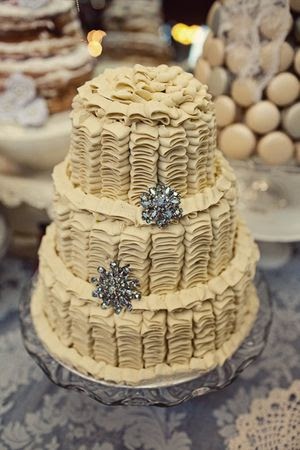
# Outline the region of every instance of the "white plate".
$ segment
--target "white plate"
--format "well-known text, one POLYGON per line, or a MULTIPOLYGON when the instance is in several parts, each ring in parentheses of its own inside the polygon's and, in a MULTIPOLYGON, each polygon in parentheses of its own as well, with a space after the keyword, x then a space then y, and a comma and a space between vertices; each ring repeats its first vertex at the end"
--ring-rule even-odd
POLYGON ((297 167, 289 168, 270 168, 263 170, 254 168, 246 165, 237 165, 233 164, 239 182, 240 192, 240 210, 250 229, 256 240, 267 242, 279 242, 283 243, 300 241, 300 171, 297 167))

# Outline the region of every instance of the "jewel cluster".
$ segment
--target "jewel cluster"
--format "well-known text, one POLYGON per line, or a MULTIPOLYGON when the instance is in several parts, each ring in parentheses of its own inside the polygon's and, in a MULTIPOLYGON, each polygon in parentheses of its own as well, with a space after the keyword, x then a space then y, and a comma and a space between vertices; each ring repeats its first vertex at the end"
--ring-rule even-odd
POLYGON ((146 221, 146 223, 151 224, 156 223, 159 228, 163 228, 176 221, 181 218, 183 212, 180 206, 180 195, 172 188, 161 183, 158 183, 155 187, 151 187, 148 191, 142 194, 140 198, 141 205, 143 209, 142 215, 142 219, 146 221))
POLYGON ((106 309, 113 306, 115 313, 119 314, 124 309, 132 310, 131 300, 140 300, 141 295, 137 288, 140 285, 138 280, 130 277, 130 268, 129 264, 121 267, 118 261, 112 261, 110 264, 110 270, 106 271, 104 267, 98 267, 99 278, 93 277, 91 281, 96 285, 96 289, 92 293, 93 296, 102 300, 101 308, 106 309))

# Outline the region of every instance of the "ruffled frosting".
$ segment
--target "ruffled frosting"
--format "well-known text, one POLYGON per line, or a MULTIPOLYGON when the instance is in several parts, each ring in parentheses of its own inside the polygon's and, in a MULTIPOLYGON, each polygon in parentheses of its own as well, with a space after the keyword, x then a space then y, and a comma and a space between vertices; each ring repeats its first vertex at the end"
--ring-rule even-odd
POLYGON ((54 226, 49 228, 40 250, 41 270, 38 285, 33 297, 31 306, 33 318, 37 332, 50 353, 64 363, 98 379, 134 385, 161 380, 167 381, 183 375, 193 376, 201 371, 206 371, 223 364, 226 359, 231 356, 249 332, 258 311, 258 300, 251 281, 254 274, 257 257, 257 251, 244 226, 240 224, 235 255, 227 270, 207 284, 199 284, 196 288, 183 290, 162 296, 149 295, 144 297, 132 313, 124 313, 120 316, 115 316, 111 310, 101 310, 90 298, 91 286, 70 273, 54 251, 54 226))
MULTIPOLYGON (((77 210, 86 210, 94 213, 98 213, 106 217, 123 220, 127 223, 131 223, 137 226, 141 226, 145 224, 141 217, 141 208, 120 199, 115 200, 105 197, 100 198, 90 193, 83 192, 81 188, 74 186, 69 177, 69 161, 68 159, 55 167, 53 174, 54 183, 57 192, 61 193, 77 210)), ((186 216, 196 212, 204 211, 213 205, 217 204, 230 188, 235 188, 236 183, 236 179, 233 171, 221 153, 217 151, 216 158, 217 174, 214 186, 207 187, 201 192, 199 192, 189 197, 182 198, 181 203, 183 210, 183 215, 186 216)))
MULTIPOLYGON (((175 292, 160 294, 152 293, 148 295, 143 295, 141 301, 133 303, 133 310, 157 311, 164 310, 172 311, 182 308, 191 308, 196 304, 212 298, 216 295, 222 295, 227 288, 237 285, 245 276, 249 279, 254 276, 255 268, 259 254, 256 246, 245 225, 241 222, 237 230, 237 234, 234 255, 224 271, 217 276, 210 279, 209 283, 199 283, 195 287, 182 289, 175 292)), ((92 286, 90 283, 74 275, 65 265, 55 250, 55 225, 48 226, 46 235, 43 239, 39 254, 41 262, 46 261, 46 264, 55 275, 58 282, 65 286, 67 290, 86 302, 94 303, 95 301, 91 296, 92 286)))
POLYGON ((194 194, 213 184, 215 175, 214 160, 216 139, 215 118, 212 102, 205 86, 178 67, 159 66, 155 68, 137 65, 132 68, 124 68, 107 70, 96 78, 82 86, 74 101, 72 143, 70 149, 70 170, 72 182, 80 187, 86 194, 91 192, 100 197, 108 197, 112 199, 125 199, 132 204, 137 204, 140 194, 159 181, 172 186, 184 197, 194 194))
POLYGON ((63 168, 64 164, 55 170, 54 175, 57 195, 54 203, 57 247, 60 257, 75 275, 86 280, 96 275, 98 265, 107 267, 112 259, 117 259, 125 264, 129 264, 140 282, 142 294, 173 292, 180 288, 189 288, 220 274, 231 260, 233 253, 236 228, 236 195, 235 184, 228 181, 230 177, 224 178, 224 183, 219 183, 227 167, 221 156, 218 162, 218 176, 216 184, 208 193, 210 197, 205 192, 194 197, 210 198, 213 204, 202 202, 200 206, 210 206, 206 209, 198 211, 199 205, 192 196, 188 199, 194 202, 196 210, 184 215, 178 224, 169 224, 167 230, 141 223, 132 223, 128 218, 132 208, 134 216, 141 222, 141 209, 121 200, 117 201, 96 197, 91 194, 83 194, 80 188, 74 188, 63 168), (113 206, 113 216, 104 205, 113 206), (215 195, 218 191, 220 184, 224 190, 215 195), (117 212, 118 203, 121 207, 117 212), (123 212, 128 216, 122 217, 123 212))

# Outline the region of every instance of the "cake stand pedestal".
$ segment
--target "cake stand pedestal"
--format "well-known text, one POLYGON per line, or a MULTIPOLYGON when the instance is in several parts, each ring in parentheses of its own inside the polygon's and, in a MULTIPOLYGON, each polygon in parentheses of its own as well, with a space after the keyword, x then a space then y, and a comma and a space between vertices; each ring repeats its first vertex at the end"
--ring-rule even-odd
POLYGON ((289 260, 292 252, 292 243, 300 240, 300 168, 294 165, 288 166, 278 166, 274 167, 261 164, 259 160, 254 159, 246 162, 242 161, 230 161, 234 168, 238 179, 240 192, 240 210, 248 225, 254 237, 258 241, 261 251, 261 256, 260 267, 274 269, 282 266, 289 260))
POLYGON ((23 127, 18 125, 8 124, 0 124, 0 153, 9 159, 24 167, 36 170, 50 170, 59 162, 63 160, 68 150, 69 146, 71 130, 71 122, 69 116, 69 112, 62 112, 51 115, 46 123, 41 127, 23 127))
POLYGON ((22 173, 15 175, 6 174, 0 172, 0 202, 9 208, 15 208, 19 206, 23 203, 40 210, 46 210, 50 218, 52 216, 52 207, 53 185, 50 173, 22 173))
POLYGON ((250 334, 231 358, 225 362, 223 366, 209 372, 190 375, 171 381, 170 380, 154 384, 147 384, 136 386, 119 385, 98 380, 82 374, 58 361, 47 352, 36 333, 30 311, 31 292, 27 292, 20 301, 19 310, 21 327, 25 348, 53 383, 64 388, 81 392, 105 405, 113 405, 172 406, 213 391, 221 390, 227 386, 251 363, 260 355, 266 344, 272 317, 271 302, 269 291, 266 282, 259 273, 256 277, 256 284, 260 301, 260 306, 257 318, 250 334))
POLYGON ((49 223, 52 216, 52 207, 53 185, 50 173, 30 173, 21 172, 14 174, 10 174, 0 173, 0 202, 3 206, 2 213, 6 220, 11 231, 10 248, 12 252, 25 257, 35 257, 42 232, 42 228, 49 223))

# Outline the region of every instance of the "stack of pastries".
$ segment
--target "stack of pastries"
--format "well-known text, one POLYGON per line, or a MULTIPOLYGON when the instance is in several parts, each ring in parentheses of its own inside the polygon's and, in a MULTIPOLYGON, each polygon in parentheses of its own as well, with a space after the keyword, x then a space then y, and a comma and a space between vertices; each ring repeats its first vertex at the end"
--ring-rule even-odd
POLYGON ((6 90, 8 79, 15 74, 21 74, 32 79, 35 84, 38 96, 46 100, 49 113, 51 114, 69 109, 78 87, 91 77, 93 66, 86 45, 83 40, 81 29, 77 16, 74 2, 69 0, 2 0, 0 4, 0 94, 6 90))

